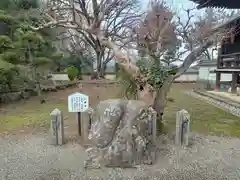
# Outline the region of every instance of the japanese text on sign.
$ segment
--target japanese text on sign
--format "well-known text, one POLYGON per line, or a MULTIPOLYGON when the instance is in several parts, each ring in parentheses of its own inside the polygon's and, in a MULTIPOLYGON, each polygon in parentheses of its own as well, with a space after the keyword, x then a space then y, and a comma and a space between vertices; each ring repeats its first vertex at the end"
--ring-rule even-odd
POLYGON ((89 107, 89 99, 87 95, 79 93, 74 93, 68 96, 68 111, 71 112, 82 112, 86 111, 89 107))

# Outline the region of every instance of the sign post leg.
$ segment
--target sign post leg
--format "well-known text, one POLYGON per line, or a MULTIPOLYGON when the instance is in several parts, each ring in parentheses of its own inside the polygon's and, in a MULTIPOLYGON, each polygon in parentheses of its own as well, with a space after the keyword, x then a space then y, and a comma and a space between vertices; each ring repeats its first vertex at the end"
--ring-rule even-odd
POLYGON ((88 129, 90 132, 92 122, 92 118, 93 117, 89 116, 89 124, 88 129))
POLYGON ((60 144, 58 142, 58 122, 59 124, 58 119, 59 121, 58 116, 56 116, 55 123, 55 129, 56 141, 56 145, 60 144))
POLYGON ((77 112, 77 116, 78 126, 78 133, 80 137, 81 135, 81 112, 77 112))

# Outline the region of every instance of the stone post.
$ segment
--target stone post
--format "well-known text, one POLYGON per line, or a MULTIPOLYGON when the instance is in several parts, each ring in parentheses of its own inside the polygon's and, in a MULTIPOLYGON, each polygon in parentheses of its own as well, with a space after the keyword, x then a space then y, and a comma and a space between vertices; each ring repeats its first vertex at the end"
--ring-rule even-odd
POLYGON ((152 116, 153 114, 152 119, 152 131, 153 143, 156 144, 157 132, 157 114, 154 110, 152 113, 153 113, 152 116))
POLYGON ((152 160, 151 164, 155 164, 157 156, 156 158, 156 146, 157 130, 157 114, 155 110, 151 109, 151 119, 152 117, 151 123, 152 121, 151 125, 152 141, 153 149, 151 151, 151 162, 152 160))
POLYGON ((51 143, 54 145, 63 145, 64 143, 64 129, 63 116, 62 112, 58 109, 57 108, 55 109, 50 113, 51 119, 50 127, 51 137, 51 143))
POLYGON ((89 140, 88 137, 90 130, 92 122, 93 116, 92 118, 94 110, 91 108, 89 108, 86 112, 82 113, 84 114, 83 122, 82 123, 82 127, 83 137, 85 141, 88 141, 89 140))
POLYGON ((88 141, 89 127, 89 118, 87 114, 85 112, 83 115, 82 121, 83 119, 82 124, 82 136, 85 142, 86 141, 87 142, 88 141))
POLYGON ((190 125, 190 117, 189 113, 185 110, 184 109, 179 111, 178 111, 176 115, 176 132, 175 141, 176 145, 184 146, 188 146, 189 145, 189 141, 190 125))
POLYGON ((240 96, 240 87, 237 87, 237 96, 240 96))

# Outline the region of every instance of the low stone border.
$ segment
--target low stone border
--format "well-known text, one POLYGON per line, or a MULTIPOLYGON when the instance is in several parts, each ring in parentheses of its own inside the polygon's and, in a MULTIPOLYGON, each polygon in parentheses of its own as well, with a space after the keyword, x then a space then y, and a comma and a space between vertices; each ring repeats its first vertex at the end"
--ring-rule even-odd
POLYGON ((209 97, 214 99, 218 101, 224 102, 232 105, 238 108, 240 108, 240 103, 237 101, 235 101, 231 99, 224 97, 223 97, 219 95, 213 94, 208 92, 197 90, 192 90, 195 92, 201 95, 209 97))
POLYGON ((50 86, 41 85, 41 90, 44 92, 55 91, 65 89, 69 87, 72 87, 77 85, 78 83, 79 85, 79 81, 71 81, 66 83, 60 84, 58 84, 50 86))
POLYGON ((204 93, 199 93, 199 91, 195 91, 191 90, 193 91, 186 91, 185 93, 193 97, 204 101, 216 107, 221 109, 234 115, 240 117, 240 108, 235 106, 236 105, 230 104, 228 102, 221 100, 219 100, 219 99, 204 95, 204 93))
POLYGON ((195 80, 189 81, 185 80, 187 81, 182 80, 184 81, 178 80, 176 80, 172 83, 179 83, 183 84, 181 83, 186 84, 190 84, 197 83, 197 81, 195 80))
MULTIPOLYGON (((6 93, 0 95, 0 103, 5 104, 16 102, 21 100, 25 100, 30 98, 31 97, 36 96, 37 94, 36 92, 27 90, 23 90, 23 91, 16 92, 12 92, 6 93)), ((56 91, 64 89, 75 86, 80 83, 77 81, 71 81, 66 83, 53 85, 51 86, 41 85, 41 88, 42 92, 46 93, 51 92, 56 92, 56 91)))
MULTIPOLYGON (((41 88, 42 92, 46 93, 51 92, 57 92, 58 90, 62 90, 67 88, 72 87, 79 85, 93 85, 97 87, 105 87, 114 85, 119 87, 120 83, 119 81, 114 81, 102 79, 103 80, 89 80, 71 81, 62 83, 58 83, 54 85, 41 85, 41 88)), ((19 101, 23 99, 28 99, 31 97, 36 95, 36 92, 24 91, 18 91, 20 92, 15 92, 5 93, 0 95, 0 103, 4 104, 11 103, 19 101)))
POLYGON ((80 80, 79 83, 83 85, 91 85, 102 86, 115 85, 119 85, 120 83, 120 81, 105 80, 104 79, 102 80, 80 80))
POLYGON ((119 81, 115 81, 111 80, 102 79, 100 80, 80 80, 79 83, 86 84, 112 84, 119 83, 119 81))

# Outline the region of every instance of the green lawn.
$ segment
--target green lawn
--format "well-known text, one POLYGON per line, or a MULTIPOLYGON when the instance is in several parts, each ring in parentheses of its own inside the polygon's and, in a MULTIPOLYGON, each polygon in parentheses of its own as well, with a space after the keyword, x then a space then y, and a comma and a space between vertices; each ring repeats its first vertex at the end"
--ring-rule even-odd
MULTIPOLYGON (((191 115, 191 126, 192 130, 201 133, 206 134, 221 135, 240 136, 240 123, 236 124, 221 124, 216 121, 221 120, 240 120, 240 118, 232 115, 212 106, 208 104, 203 101, 196 99, 182 92, 187 88, 191 88, 191 86, 187 85, 174 84, 171 89, 169 96, 174 99, 174 102, 168 102, 164 116, 164 119, 167 123, 168 130, 172 129, 173 130, 175 126, 175 118, 177 110, 186 109, 191 115)), ((61 91, 49 94, 47 100, 48 100, 46 104, 40 104, 38 99, 35 97, 26 102, 20 102, 10 105, 6 106, 2 106, 0 110, 0 134, 16 129, 23 127, 21 126, 30 125, 39 126, 40 124, 45 126, 49 124, 50 117, 50 113, 54 108, 58 108, 64 111, 64 116, 68 116, 70 121, 75 120, 75 113, 67 113, 67 96, 71 93, 77 91, 77 89, 71 89, 69 90, 61 91)), ((96 88, 88 87, 83 91, 87 94, 89 94, 90 98, 92 104, 96 104, 96 100, 97 101, 109 98, 116 97, 119 93, 117 89, 109 86, 110 87, 100 87, 96 88), (100 98, 96 97, 94 96, 99 96, 100 98)))
POLYGON ((52 101, 47 102, 46 104, 42 104, 37 100, 30 100, 25 103, 21 102, 16 104, 9 105, 4 108, 1 108, 0 121, 0 134, 25 126, 48 126, 49 124, 50 117, 50 113, 54 108, 58 108, 64 111, 68 110, 67 109, 67 103, 52 101))
POLYGON ((190 113, 191 117, 191 126, 192 130, 201 133, 206 134, 219 135, 236 136, 240 136, 240 118, 208 104, 201 100, 195 98, 182 92, 186 89, 186 86, 178 84, 174 84, 171 89, 169 96, 174 99, 174 102, 168 102, 165 113, 164 119, 169 127, 170 129, 174 128, 176 116, 176 113, 178 110, 185 109, 190 113), (229 124, 219 123, 218 120, 230 120, 239 121, 239 123, 233 124, 229 124))

